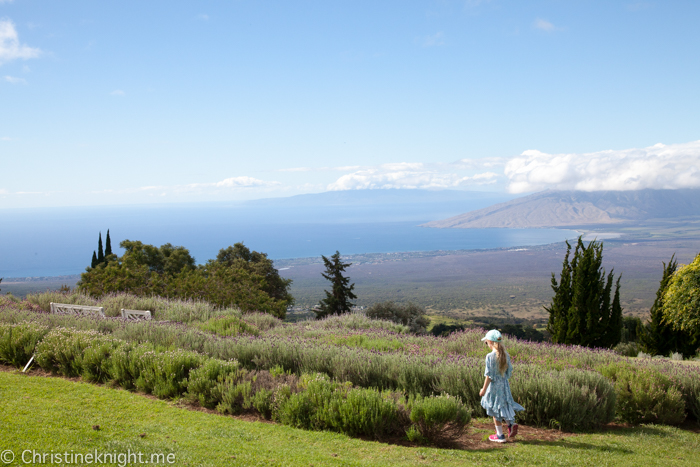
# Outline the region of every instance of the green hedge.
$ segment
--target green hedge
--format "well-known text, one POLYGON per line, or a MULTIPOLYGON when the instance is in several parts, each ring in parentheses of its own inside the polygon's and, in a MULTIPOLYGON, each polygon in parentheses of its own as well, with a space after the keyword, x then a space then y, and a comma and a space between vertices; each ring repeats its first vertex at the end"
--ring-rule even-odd
POLYGON ((135 389, 163 398, 183 397, 224 413, 256 412, 281 423, 308 429, 337 431, 353 436, 369 436, 379 439, 418 431, 423 438, 435 443, 442 442, 463 431, 470 421, 470 412, 458 399, 446 397, 406 398, 400 393, 352 387, 349 383, 332 382, 326 375, 302 375, 301 379, 278 368, 267 371, 250 371, 240 367, 238 362, 213 359, 199 353, 180 349, 162 350, 150 343, 136 344, 116 339, 93 330, 57 328, 50 331, 34 323, 0 326, 0 340, 3 344, 0 362, 7 363, 33 339, 44 333, 44 337, 36 346, 36 360, 40 367, 53 373, 71 377, 82 376, 91 381, 107 382, 112 381, 128 389, 135 389), (17 335, 32 337, 24 339, 10 338, 17 335))

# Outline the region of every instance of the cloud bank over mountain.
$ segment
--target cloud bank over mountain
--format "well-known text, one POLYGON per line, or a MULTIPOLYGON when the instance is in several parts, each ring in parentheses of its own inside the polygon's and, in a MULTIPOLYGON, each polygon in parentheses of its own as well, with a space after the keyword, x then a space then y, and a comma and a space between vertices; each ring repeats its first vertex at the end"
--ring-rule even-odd
POLYGON ((618 150, 609 150, 580 154, 549 154, 534 150, 525 151, 519 156, 511 159, 506 163, 504 173, 508 180, 507 190, 511 193, 522 193, 542 191, 546 189, 590 191, 623 191, 647 189, 675 189, 700 187, 700 140, 687 143, 667 145, 659 144, 645 148, 618 150))

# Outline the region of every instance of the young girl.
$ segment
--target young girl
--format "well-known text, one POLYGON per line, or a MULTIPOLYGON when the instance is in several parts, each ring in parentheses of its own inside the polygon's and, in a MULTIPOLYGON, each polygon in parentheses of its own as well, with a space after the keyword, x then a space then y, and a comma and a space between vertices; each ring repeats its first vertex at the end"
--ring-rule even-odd
POLYGON ((517 434, 518 426, 515 422, 515 411, 521 411, 525 408, 515 402, 512 396, 508 380, 512 373, 512 367, 509 356, 501 342, 502 338, 501 333, 497 330, 489 330, 483 339, 492 351, 486 357, 485 383, 479 394, 482 398, 481 403, 488 415, 493 417, 497 434, 489 436, 490 441, 503 443, 507 441, 503 431, 502 420, 507 421, 508 437, 513 437, 517 434))

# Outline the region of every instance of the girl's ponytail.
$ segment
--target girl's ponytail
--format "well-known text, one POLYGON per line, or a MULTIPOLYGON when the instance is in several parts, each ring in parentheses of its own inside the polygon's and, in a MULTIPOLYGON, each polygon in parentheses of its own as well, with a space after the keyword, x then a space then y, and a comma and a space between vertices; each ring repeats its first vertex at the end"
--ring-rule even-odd
POLYGON ((503 376, 507 370, 508 366, 508 360, 506 352, 504 347, 501 342, 494 342, 497 351, 498 365, 499 371, 503 376))

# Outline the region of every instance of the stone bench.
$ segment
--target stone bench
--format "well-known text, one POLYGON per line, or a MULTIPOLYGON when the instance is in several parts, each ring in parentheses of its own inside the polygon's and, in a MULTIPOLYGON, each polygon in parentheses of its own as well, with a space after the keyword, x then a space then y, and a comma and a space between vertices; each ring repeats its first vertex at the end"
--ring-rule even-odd
POLYGON ((98 315, 103 318, 106 317, 103 307, 88 306, 56 303, 51 302, 50 305, 51 313, 60 314, 69 314, 83 316, 93 316, 98 315))
POLYGON ((121 309, 121 317, 125 320, 135 321, 142 320, 151 320, 152 316, 151 311, 145 310, 139 310, 121 309))

